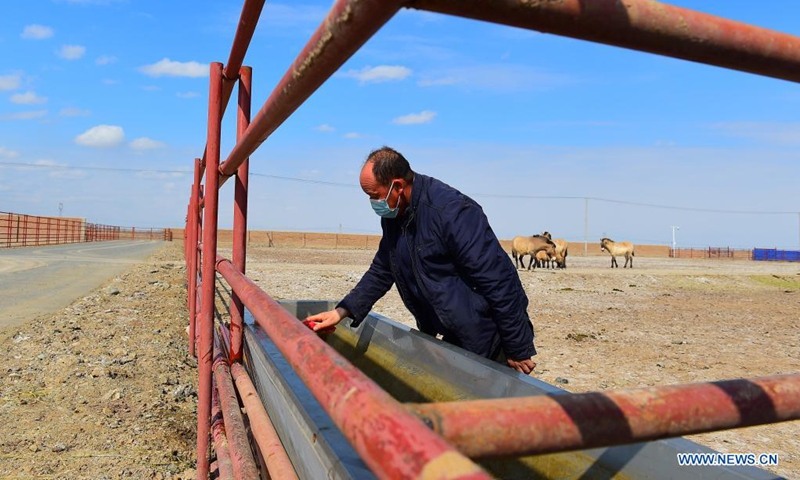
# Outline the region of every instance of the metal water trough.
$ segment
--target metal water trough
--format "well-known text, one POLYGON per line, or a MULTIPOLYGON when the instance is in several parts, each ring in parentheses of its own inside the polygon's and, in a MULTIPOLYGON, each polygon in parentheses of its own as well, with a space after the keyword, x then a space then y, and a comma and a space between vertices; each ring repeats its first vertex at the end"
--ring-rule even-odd
MULTIPOLYGON (((419 403, 486 398, 533 396, 544 394, 571 394, 563 390, 484 359, 462 349, 439 341, 380 315, 372 313, 357 329, 351 329, 347 318, 326 341, 399 401, 419 403)), ((294 372, 270 339, 246 311, 245 344, 245 365, 301 479, 370 479, 375 477, 294 372)), ((694 466, 681 468, 677 461, 677 453, 714 453, 710 449, 682 438, 575 452, 478 461, 496 477, 506 479, 554 478, 597 479, 624 478, 639 479, 774 479, 779 477, 755 467, 694 466)), ((296 317, 301 318, 333 308, 336 303, 328 301, 281 301, 282 305, 296 317)))

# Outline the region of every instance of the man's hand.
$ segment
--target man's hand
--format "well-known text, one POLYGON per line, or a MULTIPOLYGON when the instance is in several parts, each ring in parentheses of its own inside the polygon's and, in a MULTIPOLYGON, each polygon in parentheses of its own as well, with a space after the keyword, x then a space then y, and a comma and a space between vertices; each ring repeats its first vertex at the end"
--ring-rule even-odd
POLYGON ((518 360, 507 359, 507 364, 512 368, 521 373, 530 374, 534 369, 537 364, 530 359, 518 360))
POLYGON ((311 321, 316 323, 313 328, 314 331, 318 331, 325 328, 334 326, 341 322, 341 320, 350 314, 345 308, 338 308, 337 309, 331 310, 307 317, 305 321, 311 321))

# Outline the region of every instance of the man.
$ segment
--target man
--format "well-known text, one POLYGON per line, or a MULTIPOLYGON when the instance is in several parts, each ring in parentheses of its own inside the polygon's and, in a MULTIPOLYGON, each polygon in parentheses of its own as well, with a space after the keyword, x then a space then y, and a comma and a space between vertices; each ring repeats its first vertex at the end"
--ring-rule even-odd
POLYGON ((355 288, 332 310, 309 317, 316 331, 337 324, 345 317, 352 317, 354 328, 365 318, 375 303, 395 284, 405 305, 416 319, 419 330, 430 335, 442 334, 443 340, 490 359, 504 363, 522 373, 531 373, 536 365, 531 358, 535 354, 533 326, 527 314, 528 301, 515 268, 494 234, 480 206, 468 197, 437 179, 413 172, 407 160, 398 152, 387 146, 370 153, 360 175, 361 187, 368 196, 375 212, 380 216, 383 235, 372 264, 355 288))

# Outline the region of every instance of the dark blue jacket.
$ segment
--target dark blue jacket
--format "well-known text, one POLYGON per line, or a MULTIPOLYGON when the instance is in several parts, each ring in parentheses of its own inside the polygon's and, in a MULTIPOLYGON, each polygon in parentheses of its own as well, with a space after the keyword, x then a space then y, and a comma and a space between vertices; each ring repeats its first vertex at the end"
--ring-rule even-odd
POLYGON ((356 286, 337 306, 349 309, 355 327, 365 318, 375 303, 396 283, 402 299, 416 319, 419 330, 432 335, 439 333, 447 340, 479 355, 492 358, 501 347, 508 359, 523 360, 535 355, 533 326, 527 314, 528 300, 513 264, 495 236, 482 209, 475 201, 437 179, 415 173, 411 204, 400 218, 381 220, 383 235, 377 252, 369 269, 356 286), (409 249, 413 274, 417 285, 408 285, 399 269, 397 242, 409 249), (419 312, 419 304, 432 306, 438 319, 427 318, 419 312), (422 295, 422 299, 412 298, 415 291, 422 295))

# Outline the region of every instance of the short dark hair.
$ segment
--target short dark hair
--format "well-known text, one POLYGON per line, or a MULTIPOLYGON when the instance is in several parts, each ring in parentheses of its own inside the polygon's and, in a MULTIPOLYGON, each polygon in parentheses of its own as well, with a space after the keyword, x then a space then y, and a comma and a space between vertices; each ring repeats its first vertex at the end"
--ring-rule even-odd
POLYGON ((410 166, 409 162, 397 151, 387 146, 371 151, 365 163, 373 162, 372 171, 377 182, 381 185, 388 185, 393 179, 400 178, 406 180, 409 184, 413 184, 414 173, 410 166))

